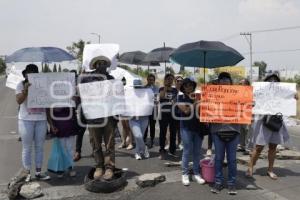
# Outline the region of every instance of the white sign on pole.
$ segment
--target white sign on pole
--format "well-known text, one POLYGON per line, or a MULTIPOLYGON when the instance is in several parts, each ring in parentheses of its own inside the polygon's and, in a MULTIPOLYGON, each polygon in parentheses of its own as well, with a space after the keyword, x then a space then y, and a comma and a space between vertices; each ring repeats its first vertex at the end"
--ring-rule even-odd
POLYGON ((30 84, 28 96, 28 108, 40 108, 61 107, 73 107, 76 105, 72 99, 75 93, 75 73, 63 73, 59 72, 57 73, 36 73, 28 74, 28 79, 30 84))
POLYGON ((295 97, 296 91, 296 83, 290 83, 268 82, 255 82, 251 85, 253 85, 253 90, 255 105, 253 109, 253 113, 256 114, 266 115, 267 114, 274 115, 278 113, 281 113, 286 116, 296 116, 296 101, 295 97))
POLYGON ((122 81, 118 80, 106 80, 104 81, 99 81, 87 83, 79 84, 79 91, 81 99, 81 105, 83 109, 84 116, 88 119, 94 119, 101 118, 118 115, 123 114, 125 105, 124 98, 124 87, 122 81))
POLYGON ((252 71, 252 76, 253 81, 257 81, 259 78, 259 67, 255 66, 252 66, 252 70, 251 72, 251 69, 249 69, 248 74, 249 78, 252 71))
POLYGON ((154 103, 154 94, 151 88, 135 88, 131 87, 129 88, 125 88, 125 102, 126 106, 125 111, 123 114, 125 116, 148 116, 152 114, 153 113, 154 103))

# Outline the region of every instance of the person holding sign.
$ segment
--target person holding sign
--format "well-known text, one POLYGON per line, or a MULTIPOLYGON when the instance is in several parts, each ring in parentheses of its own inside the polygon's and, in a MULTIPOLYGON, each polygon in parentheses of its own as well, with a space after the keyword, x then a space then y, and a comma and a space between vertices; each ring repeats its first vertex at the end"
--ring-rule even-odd
MULTIPOLYGON (((237 124, 213 123, 212 122, 211 126, 211 132, 215 149, 215 183, 210 192, 217 194, 223 189, 223 183, 224 179, 223 172, 223 163, 226 151, 227 162, 228 164, 228 178, 227 182, 228 188, 228 194, 233 195, 237 194, 236 190, 236 186, 237 166, 236 155, 237 147, 239 143, 239 137, 240 133, 241 125, 237 124)), ((230 74, 226 72, 221 72, 218 77, 218 85, 232 85, 233 83, 230 74)))
POLYGON ((178 93, 177 89, 172 87, 174 80, 174 75, 170 74, 166 74, 164 80, 164 87, 159 88, 160 106, 161 117, 159 122, 160 126, 160 134, 159 138, 160 144, 160 159, 165 159, 166 153, 165 148, 167 129, 169 126, 170 132, 170 141, 169 150, 170 154, 175 155, 176 149, 176 121, 174 118, 172 110, 178 93))
MULTIPOLYGON (((289 136, 287 128, 283 120, 276 122, 275 121, 275 125, 278 125, 278 130, 272 129, 273 128, 267 125, 265 120, 267 116, 268 117, 273 116, 278 117, 275 115, 268 115, 270 116, 264 115, 266 116, 257 116, 252 126, 253 132, 250 142, 254 147, 251 154, 248 169, 246 173, 246 177, 252 177, 253 173, 253 169, 265 145, 269 145, 268 156, 269 164, 267 174, 271 179, 275 180, 279 177, 273 172, 273 168, 276 155, 276 151, 277 145, 285 143, 289 141, 289 136)), ((280 82, 280 77, 276 74, 270 74, 263 80, 266 82, 280 82)), ((296 100, 298 98, 295 96, 296 100)), ((268 121, 271 122, 272 120, 268 121)))
POLYGON ((28 174, 26 181, 30 181, 31 177, 30 175, 30 171, 32 167, 32 145, 35 149, 35 165, 36 169, 35 176, 37 179, 44 180, 48 180, 51 178, 46 174, 41 172, 42 164, 43 164, 44 146, 45 141, 47 132, 47 119, 46 110, 43 108, 28 108, 27 105, 28 93, 28 89, 31 85, 28 80, 28 74, 33 73, 38 73, 38 67, 33 64, 29 64, 22 72, 25 80, 20 82, 17 86, 16 91, 16 100, 19 105, 18 122, 18 126, 19 130, 22 140, 22 160, 24 168, 28 174))
POLYGON ((202 143, 203 138, 201 125, 198 117, 196 112, 198 107, 199 99, 195 97, 195 93, 194 93, 196 86, 196 82, 188 78, 185 78, 180 89, 183 94, 178 96, 177 103, 181 117, 180 123, 181 131, 181 137, 183 146, 182 163, 182 172, 183 170, 182 181, 183 185, 187 186, 190 184, 189 177, 189 159, 192 155, 193 163, 193 169, 194 177, 195 181, 199 184, 204 184, 205 180, 201 178, 200 173, 200 165, 199 167, 200 159, 200 154, 202 143))
MULTIPOLYGON (((102 178, 105 180, 110 180, 114 177, 115 159, 115 147, 114 134, 117 127, 117 120, 113 116, 91 119, 85 115, 88 128, 91 139, 91 143, 93 150, 94 157, 96 164, 96 169, 94 173, 94 180, 99 180, 102 178), (105 149, 103 152, 102 145, 103 141, 105 144, 105 149)), ((108 70, 111 66, 114 61, 115 55, 112 59, 111 54, 117 55, 114 48, 116 45, 105 44, 101 46, 92 45, 90 49, 91 56, 90 54, 91 59, 85 59, 89 62, 85 62, 84 66, 87 73, 85 75, 79 83, 87 83, 96 82, 115 79, 110 75, 108 74, 108 70)), ((88 53, 85 55, 84 53, 84 58, 88 53)), ((88 46, 84 47, 87 48, 88 46)))

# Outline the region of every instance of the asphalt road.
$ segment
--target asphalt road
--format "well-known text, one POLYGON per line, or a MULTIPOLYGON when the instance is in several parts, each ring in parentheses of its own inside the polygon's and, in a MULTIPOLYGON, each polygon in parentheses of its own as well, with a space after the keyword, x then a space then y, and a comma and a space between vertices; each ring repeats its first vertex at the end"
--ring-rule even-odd
MULTIPOLYGON (((158 160, 158 149, 156 147, 151 150, 151 158, 147 160, 137 161, 133 158, 133 151, 117 150, 117 166, 121 168, 129 168, 128 179, 131 180, 140 174, 157 172, 164 173, 170 173, 167 182, 153 188, 139 189, 129 186, 130 190, 107 195, 101 195, 101 199, 181 199, 199 199, 197 198, 209 199, 297 199, 300 194, 300 174, 299 161, 276 161, 276 171, 280 178, 277 182, 272 181, 265 176, 266 167, 267 165, 266 161, 259 161, 255 177, 258 189, 254 191, 245 189, 249 182, 242 177, 245 170, 245 166, 239 166, 239 195, 236 197, 231 197, 222 192, 225 195, 212 195, 209 191, 209 185, 199 186, 193 184, 189 187, 182 187, 180 180, 180 167, 170 168, 164 166, 164 161, 158 160)), ((14 91, 5 87, 5 79, 0 77, 0 176, 0 185, 3 189, 8 181, 21 167, 21 143, 17 141, 18 136, 17 132, 17 107, 14 91)), ((82 186, 84 177, 94 162, 92 158, 87 155, 91 155, 91 149, 86 134, 84 141, 83 155, 85 156, 80 162, 76 163, 76 169, 78 176, 74 178, 67 177, 63 179, 59 179, 54 176, 50 182, 42 183, 42 185, 48 195, 44 199, 99 199, 99 195, 86 192, 82 186)), ((300 150, 300 126, 289 128, 292 141, 294 147, 300 150)), ((51 140, 46 141, 44 169, 46 169, 47 161, 51 146, 51 140)), ((179 161, 181 157, 175 158, 169 158, 175 161, 179 161)), ((4 196, 0 191, 0 200, 4 196)))

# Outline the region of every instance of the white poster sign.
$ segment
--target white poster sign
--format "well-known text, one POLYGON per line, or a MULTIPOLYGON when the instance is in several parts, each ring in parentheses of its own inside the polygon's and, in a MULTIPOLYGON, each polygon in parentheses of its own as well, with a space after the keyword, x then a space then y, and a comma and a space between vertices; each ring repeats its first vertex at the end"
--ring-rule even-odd
POLYGON ((28 79, 30 84, 28 96, 28 108, 40 108, 61 107, 73 107, 76 105, 72 99, 75 93, 75 73, 63 73, 59 72, 57 73, 36 73, 28 74, 28 79))
POLYGON ((118 80, 106 80, 104 81, 99 81, 87 83, 79 84, 79 91, 81 99, 81 105, 83 109, 84 116, 88 119, 94 119, 112 116, 123 114, 125 105, 124 100, 124 87, 122 81, 118 80))
POLYGON ((151 88, 138 88, 136 89, 132 87, 127 87, 129 88, 125 88, 125 101, 126 107, 125 111, 123 115, 126 116, 148 116, 152 114, 153 113, 154 103, 154 94, 151 88))
POLYGON ((253 109, 253 114, 259 114, 263 115, 270 114, 275 115, 273 114, 281 113, 286 116, 296 116, 296 101, 295 97, 296 91, 296 83, 289 83, 267 82, 253 82, 253 90, 255 105, 253 109))
POLYGON ((22 74, 22 70, 23 70, 22 68, 18 70, 17 70, 15 66, 12 66, 10 71, 7 77, 6 82, 6 87, 10 88, 15 90, 17 86, 18 83, 24 80, 24 78, 22 74))

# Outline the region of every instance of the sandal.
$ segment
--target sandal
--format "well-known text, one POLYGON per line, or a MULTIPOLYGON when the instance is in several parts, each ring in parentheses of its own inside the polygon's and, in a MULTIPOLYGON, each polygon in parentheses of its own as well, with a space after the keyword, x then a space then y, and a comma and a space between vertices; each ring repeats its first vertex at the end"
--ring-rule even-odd
POLYGON ((277 180, 278 178, 278 176, 273 172, 267 172, 267 175, 273 180, 277 180))
POLYGON ((129 144, 126 149, 128 150, 132 150, 134 148, 132 144, 129 144))

